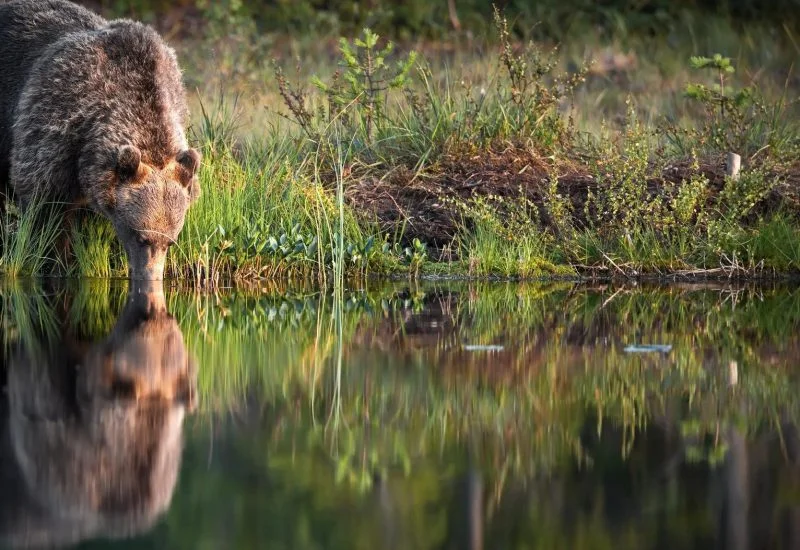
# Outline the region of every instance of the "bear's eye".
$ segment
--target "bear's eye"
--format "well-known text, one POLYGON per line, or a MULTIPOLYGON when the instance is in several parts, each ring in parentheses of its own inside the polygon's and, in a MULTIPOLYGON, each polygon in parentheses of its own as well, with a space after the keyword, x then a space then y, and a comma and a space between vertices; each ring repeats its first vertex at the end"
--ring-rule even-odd
POLYGON ((153 246, 153 242, 146 238, 142 236, 137 237, 137 241, 140 245, 145 246, 151 247, 153 246))

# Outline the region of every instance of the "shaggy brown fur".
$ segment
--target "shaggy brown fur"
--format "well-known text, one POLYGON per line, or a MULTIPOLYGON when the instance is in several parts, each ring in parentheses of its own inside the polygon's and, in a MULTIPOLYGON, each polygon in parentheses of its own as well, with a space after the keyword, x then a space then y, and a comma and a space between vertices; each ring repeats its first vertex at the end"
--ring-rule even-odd
POLYGON ((199 152, 188 147, 184 130, 188 111, 180 70, 173 50, 149 27, 127 19, 108 22, 85 9, 64 0, 16 0, 0 6, 0 179, 8 179, 18 200, 23 207, 38 197, 61 200, 73 205, 84 204, 111 220, 128 255, 131 278, 161 279, 167 248, 176 240, 182 228, 186 211, 200 193, 196 175, 201 160, 199 152))

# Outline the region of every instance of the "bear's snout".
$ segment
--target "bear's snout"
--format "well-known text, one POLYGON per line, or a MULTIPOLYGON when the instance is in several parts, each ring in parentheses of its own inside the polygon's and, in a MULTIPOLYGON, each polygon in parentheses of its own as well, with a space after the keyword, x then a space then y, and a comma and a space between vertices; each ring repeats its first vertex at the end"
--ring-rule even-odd
POLYGON ((141 243, 136 240, 132 242, 129 241, 125 243, 126 253, 128 258, 130 278, 134 280, 163 280, 165 262, 168 248, 160 245, 148 242, 141 243))

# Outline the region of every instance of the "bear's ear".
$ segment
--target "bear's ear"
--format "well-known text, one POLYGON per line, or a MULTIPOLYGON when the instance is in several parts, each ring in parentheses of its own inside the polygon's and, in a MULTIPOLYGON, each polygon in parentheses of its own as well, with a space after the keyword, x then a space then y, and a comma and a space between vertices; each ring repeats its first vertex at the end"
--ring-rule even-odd
POLYGON ((202 158, 201 154, 195 148, 191 148, 179 153, 176 157, 176 161, 193 177, 197 174, 202 158))
POLYGON ((141 152, 137 147, 130 145, 125 145, 119 148, 117 158, 116 170, 118 177, 122 180, 128 180, 133 178, 137 173, 141 160, 141 152))

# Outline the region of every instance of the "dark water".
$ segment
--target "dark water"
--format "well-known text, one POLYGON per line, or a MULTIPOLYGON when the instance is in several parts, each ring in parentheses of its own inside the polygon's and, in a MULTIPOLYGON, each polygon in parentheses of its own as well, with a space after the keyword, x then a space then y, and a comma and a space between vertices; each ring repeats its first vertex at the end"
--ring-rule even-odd
POLYGON ((649 548, 800 548, 800 440, 797 432, 800 289, 784 286, 591 287, 567 285, 447 284, 348 289, 340 297, 309 288, 244 290, 200 295, 177 289, 137 288, 100 281, 64 285, 51 282, 5 286, 0 289, 3 344, 0 467, 0 547, 283 548, 445 549, 546 548, 604 549, 649 548), (666 345, 668 349, 645 351, 630 345, 666 345))

